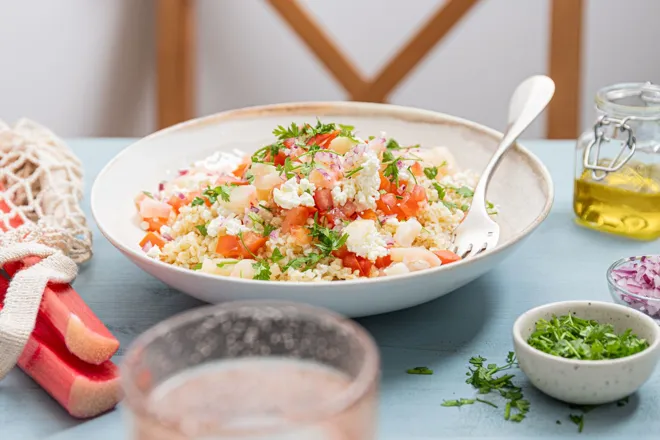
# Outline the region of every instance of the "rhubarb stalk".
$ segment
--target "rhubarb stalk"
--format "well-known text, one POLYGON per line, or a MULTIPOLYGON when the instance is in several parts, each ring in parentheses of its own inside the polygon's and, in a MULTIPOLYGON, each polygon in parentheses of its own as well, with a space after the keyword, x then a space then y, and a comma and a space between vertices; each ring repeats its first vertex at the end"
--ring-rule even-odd
MULTIPOLYGON (((33 332, 25 348, 18 361, 19 367, 34 380, 73 416, 79 418, 93 417, 111 409, 118 403, 120 395, 119 382, 119 368, 109 360, 98 365, 92 365, 84 362, 72 355, 57 335, 53 334, 51 328, 42 321, 38 319, 33 332)), ((0 276, 0 294, 4 297, 9 283, 0 276)))
MULTIPOLYGON (((62 340, 71 353, 86 362, 93 364, 100 364, 110 359, 119 347, 119 342, 104 325, 70 285, 49 283, 44 292, 38 315, 37 320, 49 326, 62 340)), ((38 257, 29 257, 20 262, 9 263, 3 267, 11 278, 18 271, 35 264, 42 260, 38 257)), ((9 220, 12 227, 18 227, 22 222, 21 218, 16 216, 9 220)), ((0 210, 7 213, 11 210, 4 201, 0 199, 0 210)), ((0 302, 4 300, 4 291, 0 296, 0 302)), ((0 229, 5 229, 4 225, 0 221, 0 229)))

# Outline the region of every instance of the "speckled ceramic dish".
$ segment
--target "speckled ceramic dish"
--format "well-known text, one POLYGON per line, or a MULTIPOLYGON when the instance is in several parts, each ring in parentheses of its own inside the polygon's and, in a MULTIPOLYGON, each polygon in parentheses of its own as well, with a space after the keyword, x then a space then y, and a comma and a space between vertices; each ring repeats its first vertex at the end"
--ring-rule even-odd
POLYGON ((660 328, 649 316, 621 305, 603 302, 585 301, 569 301, 549 304, 529 310, 517 319, 513 328, 513 341, 520 368, 527 376, 533 385, 543 392, 555 398, 572 404, 589 405, 609 403, 626 397, 638 390, 653 373, 660 355, 660 328), (639 337, 647 340, 650 344, 647 349, 634 355, 618 359, 590 361, 567 359, 545 353, 530 346, 526 341, 534 331, 536 322, 540 319, 551 319, 553 315, 560 316, 568 313, 587 319, 592 319, 602 323, 612 324, 617 332, 622 332, 629 328, 639 337))
POLYGON ((494 249, 464 261, 403 275, 332 282, 265 281, 217 276, 181 268, 148 258, 138 245, 144 233, 140 228, 133 201, 136 195, 167 178, 167 171, 175 171, 217 151, 230 151, 235 148, 249 153, 273 141, 272 127, 305 122, 315 123, 317 117, 323 120, 352 125, 361 133, 378 133, 385 131, 404 145, 420 144, 424 147, 447 146, 461 168, 481 172, 496 148, 502 134, 470 121, 430 111, 389 105, 347 102, 286 104, 235 110, 182 123, 151 135, 132 144, 111 161, 98 175, 91 191, 91 209, 100 230, 107 239, 138 266, 167 284, 202 300, 213 303, 239 299, 263 299, 297 301, 331 309, 351 317, 363 316, 403 309, 435 299, 468 283, 495 267, 529 236, 548 215, 553 201, 553 187, 549 173, 540 161, 523 147, 517 146, 506 153, 489 186, 488 198, 498 205, 500 211, 496 219, 501 229, 500 242, 494 249))

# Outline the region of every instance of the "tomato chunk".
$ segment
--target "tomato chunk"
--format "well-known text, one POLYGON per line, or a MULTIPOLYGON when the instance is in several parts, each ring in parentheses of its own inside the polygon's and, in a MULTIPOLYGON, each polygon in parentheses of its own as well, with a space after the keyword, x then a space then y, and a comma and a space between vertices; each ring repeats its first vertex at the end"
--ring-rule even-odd
POLYGON ((378 220, 378 216, 375 211, 369 209, 358 213, 359 216, 364 219, 368 219, 373 220, 377 222, 378 220))
POLYGON ((337 208, 333 208, 330 210, 323 214, 327 220, 328 225, 331 227, 335 225, 337 220, 342 221, 347 220, 348 218, 341 209, 337 208))
POLYGON ((333 202, 331 190, 327 188, 323 188, 321 189, 317 189, 314 194, 314 198, 316 206, 320 211, 330 211, 333 207, 333 202))
POLYGON ((148 218, 143 220, 148 223, 148 231, 159 232, 161 227, 167 223, 167 219, 165 218, 148 218))
POLYGON ((290 232, 293 227, 298 226, 302 226, 306 224, 307 219, 312 217, 315 210, 305 207, 299 206, 301 207, 296 207, 288 211, 285 215, 285 217, 282 223, 282 232, 286 233, 290 232))
POLYGON ((357 256, 355 253, 346 251, 346 252, 342 258, 343 265, 353 271, 359 271, 361 276, 369 277, 373 263, 367 259, 363 257, 357 256))
POLYGON ((436 251, 432 251, 441 261, 443 265, 445 264, 449 264, 461 260, 460 256, 459 256, 453 252, 448 250, 440 250, 436 251))
POLYGON ((388 267, 392 262, 390 255, 387 255, 383 257, 378 257, 375 262, 375 266, 380 269, 383 268, 388 267))
POLYGON ((322 134, 318 134, 314 136, 307 141, 307 145, 317 145, 323 148, 327 148, 332 140, 340 133, 339 129, 329 133, 322 134))
POLYGON ((245 247, 238 236, 226 235, 219 237, 216 249, 217 253, 227 258, 252 258, 267 241, 267 237, 264 237, 252 231, 247 231, 242 234, 243 241, 245 244, 245 247))
POLYGON ((158 234, 154 232, 148 232, 144 237, 139 243, 140 247, 144 247, 147 243, 149 243, 153 246, 157 246, 162 249, 162 248, 165 244, 165 240, 158 234))

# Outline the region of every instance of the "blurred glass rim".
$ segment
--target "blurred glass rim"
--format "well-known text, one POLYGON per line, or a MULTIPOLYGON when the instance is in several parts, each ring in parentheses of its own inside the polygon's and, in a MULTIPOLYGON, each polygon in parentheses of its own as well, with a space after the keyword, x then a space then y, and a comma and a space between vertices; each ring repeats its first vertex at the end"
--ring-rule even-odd
POLYGON ((629 291, 621 286, 619 286, 613 278, 613 271, 618 269, 623 264, 633 261, 639 261, 643 258, 655 257, 655 255, 647 255, 643 256, 625 257, 616 261, 608 268, 606 277, 609 285, 612 288, 622 295, 628 296, 641 301, 645 301, 656 305, 660 305, 660 298, 649 297, 633 293, 629 291))
MULTIPOLYGON (((373 389, 379 379, 379 366, 380 358, 377 346, 370 334, 360 325, 348 318, 326 309, 288 301, 262 300, 245 300, 203 306, 177 314, 158 323, 137 337, 129 346, 120 366, 120 377, 123 396, 123 406, 137 417, 145 418, 162 427, 180 433, 178 427, 171 426, 149 410, 147 403, 150 393, 139 386, 135 369, 139 363, 142 352, 154 341, 175 329, 194 321, 200 321, 212 316, 245 308, 274 308, 295 313, 312 318, 316 317, 325 319, 338 328, 344 328, 353 335, 365 351, 365 358, 356 377, 351 379, 349 387, 336 399, 328 400, 319 400, 319 406, 302 413, 296 413, 296 418, 292 420, 292 427, 317 422, 345 412, 358 403, 373 389)), ((231 430, 233 434, 258 434, 263 428, 231 430)), ((286 431, 288 425, 278 425, 274 427, 278 431, 286 431)), ((268 432, 273 432, 271 427, 268 432)))

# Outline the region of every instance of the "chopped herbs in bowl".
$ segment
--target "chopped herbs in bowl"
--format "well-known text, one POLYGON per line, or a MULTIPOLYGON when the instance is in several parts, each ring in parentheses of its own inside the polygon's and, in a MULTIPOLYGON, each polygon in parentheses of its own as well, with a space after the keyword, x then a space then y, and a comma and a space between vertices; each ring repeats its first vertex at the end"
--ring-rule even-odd
POLYGON ((640 256, 622 259, 615 262, 607 271, 608 286, 613 299, 617 303, 628 306, 645 314, 656 320, 660 325, 660 254, 650 256, 640 256))
POLYGON ((551 320, 539 319, 536 323, 535 330, 527 341, 531 346, 539 350, 552 355, 570 359, 587 360, 594 360, 617 359, 635 354, 647 349, 649 345, 647 341, 636 336, 631 329, 627 329, 618 335, 611 324, 602 324, 594 320, 584 319, 571 314, 560 316, 553 316, 551 320))
POLYGON ((519 366, 533 385, 543 392, 562 401, 578 405, 596 405, 614 402, 634 393, 651 376, 660 356, 660 327, 649 316, 625 306, 606 302, 586 301, 569 301, 549 304, 532 309, 521 315, 514 324, 513 339, 519 366))

